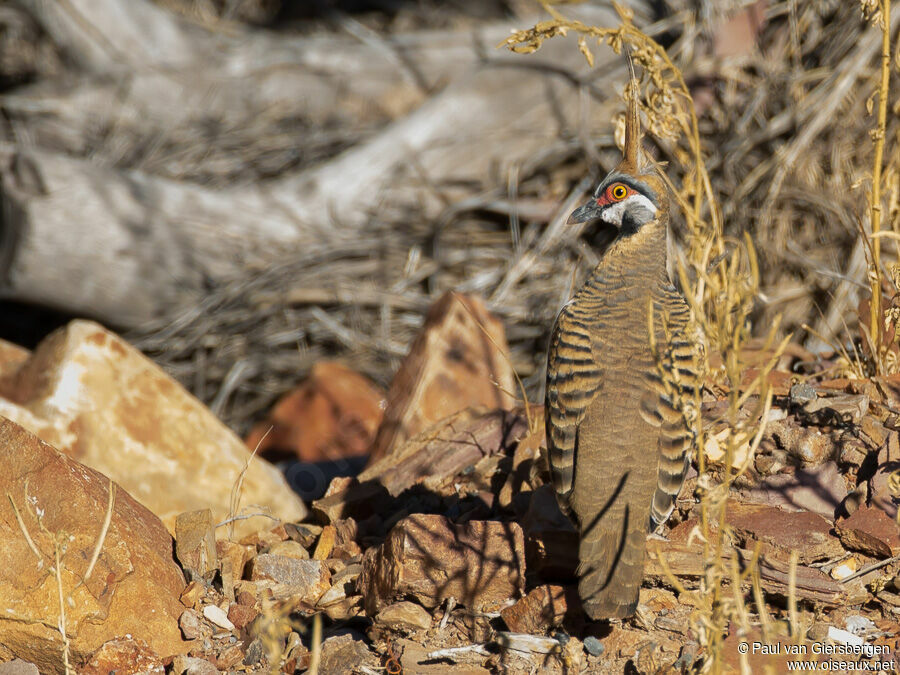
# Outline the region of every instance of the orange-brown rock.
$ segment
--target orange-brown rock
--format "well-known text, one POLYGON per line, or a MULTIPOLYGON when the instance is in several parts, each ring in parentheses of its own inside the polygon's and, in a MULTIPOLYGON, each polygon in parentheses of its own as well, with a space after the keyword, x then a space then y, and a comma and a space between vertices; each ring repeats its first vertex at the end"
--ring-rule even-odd
POLYGON ((333 461, 342 458, 362 456, 368 453, 383 416, 384 392, 369 379, 337 362, 325 361, 314 365, 309 376, 301 385, 278 401, 265 420, 256 425, 246 439, 247 446, 265 456, 291 456, 305 462, 333 461))
POLYGON ((444 418, 468 407, 479 405, 492 409, 509 409, 514 405, 515 379, 514 372, 507 356, 508 349, 502 323, 487 311, 482 301, 475 297, 451 292, 444 295, 429 310, 423 327, 395 376, 389 389, 384 419, 379 429, 372 451, 372 462, 387 454, 406 440, 444 418))
POLYGON ((101 534, 108 507, 111 482, 105 476, 66 457, 18 425, 0 417, 0 444, 5 466, 0 477, 0 579, 0 647, 18 657, 35 663, 43 674, 63 672, 62 641, 58 627, 60 612, 58 582, 62 585, 71 659, 83 661, 110 639, 129 635, 146 643, 152 651, 164 658, 185 650, 177 622, 184 608, 179 599, 186 582, 172 558, 173 540, 160 520, 122 489, 116 487, 108 530, 102 541, 101 534), (95 566, 87 573, 97 542, 103 541, 95 566), (58 551, 60 579, 54 572, 58 551))
MULTIPOLYGON (((306 514, 305 508, 274 466, 249 454, 243 443, 198 400, 124 340, 91 321, 75 321, 48 337, 16 371, 0 378, 0 414, 13 420, 74 459, 109 476, 160 517, 172 533, 178 513, 210 507, 216 523, 229 515, 232 487, 249 461, 242 483, 241 504, 265 509, 286 521, 299 520, 306 514)), ((272 521, 259 517, 235 522, 237 532, 249 532, 267 526, 272 521)))
POLYGON ((235 626, 239 630, 250 624, 259 614, 259 610, 252 606, 247 606, 236 603, 230 605, 228 612, 228 618, 235 626))
POLYGON ((365 556, 357 587, 364 597, 367 614, 374 616, 397 599, 413 597, 426 608, 435 608, 450 596, 474 611, 490 611, 498 609, 511 599, 518 599, 524 587, 525 560, 523 532, 518 524, 492 521, 470 521, 462 525, 455 525, 443 516, 434 514, 414 514, 396 524, 380 549, 370 549, 365 556))
POLYGON ((882 510, 873 506, 862 506, 853 513, 849 518, 837 522, 835 528, 842 542, 848 548, 859 551, 878 558, 888 558, 900 554, 900 526, 882 510))
POLYGON ((511 606, 501 610, 501 616, 509 629, 514 632, 519 633, 543 634, 550 628, 561 625, 569 610, 569 605, 578 610, 579 604, 574 587, 566 587, 555 585, 542 585, 533 589, 524 597, 511 606))
POLYGON ((789 561, 792 549, 798 551, 800 564, 823 559, 836 558, 844 554, 840 542, 831 532, 832 525, 820 515, 807 511, 788 511, 777 507, 758 504, 744 504, 731 500, 726 511, 726 520, 734 529, 736 534, 746 547, 752 549, 754 542, 761 542, 763 554, 789 561))

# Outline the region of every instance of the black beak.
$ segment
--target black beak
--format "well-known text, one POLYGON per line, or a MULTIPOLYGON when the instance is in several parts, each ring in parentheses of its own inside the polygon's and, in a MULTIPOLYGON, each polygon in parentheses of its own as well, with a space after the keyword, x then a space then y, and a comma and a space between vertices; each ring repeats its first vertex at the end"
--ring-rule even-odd
POLYGON ((601 209, 595 199, 592 199, 581 206, 572 213, 567 220, 567 224, 581 223, 600 217, 601 209))

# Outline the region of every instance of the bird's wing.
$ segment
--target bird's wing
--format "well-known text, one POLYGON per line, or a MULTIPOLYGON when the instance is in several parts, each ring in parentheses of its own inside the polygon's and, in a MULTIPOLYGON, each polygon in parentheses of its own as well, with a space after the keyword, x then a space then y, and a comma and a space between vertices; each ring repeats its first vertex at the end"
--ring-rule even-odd
POLYGON ((673 286, 663 287, 662 299, 657 306, 655 323, 659 338, 662 372, 654 371, 649 378, 649 389, 642 402, 642 414, 645 420, 659 428, 657 488, 652 499, 650 530, 654 530, 668 519, 684 480, 696 434, 694 424, 689 421, 699 414, 696 394, 702 384, 702 366, 705 347, 702 335, 685 300, 673 286))
POLYGON ((546 430, 552 479, 559 501, 564 508, 568 508, 568 499, 574 485, 575 458, 578 440, 578 427, 585 415, 587 409, 602 387, 602 371, 598 364, 597 353, 599 346, 585 322, 568 305, 559 313, 553 329, 549 348, 545 400, 546 430))

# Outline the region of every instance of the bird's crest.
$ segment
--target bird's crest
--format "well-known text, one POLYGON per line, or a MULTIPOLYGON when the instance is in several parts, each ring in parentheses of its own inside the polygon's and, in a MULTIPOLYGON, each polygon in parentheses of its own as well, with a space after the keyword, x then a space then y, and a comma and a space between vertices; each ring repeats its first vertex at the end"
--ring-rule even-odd
POLYGON ((626 47, 624 51, 630 74, 631 95, 628 101, 628 107, 625 124, 624 158, 620 168, 634 174, 640 174, 639 160, 641 135, 638 101, 639 91, 630 50, 626 47))

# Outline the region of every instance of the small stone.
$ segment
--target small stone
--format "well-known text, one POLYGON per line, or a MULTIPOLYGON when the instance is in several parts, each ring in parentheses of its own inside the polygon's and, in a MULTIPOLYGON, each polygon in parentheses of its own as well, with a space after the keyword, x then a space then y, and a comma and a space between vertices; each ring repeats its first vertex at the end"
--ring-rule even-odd
POLYGON ((271 554, 279 555, 300 560, 309 560, 310 556, 307 550, 298 542, 291 540, 280 541, 270 547, 267 552, 271 554))
POLYGON ((190 582, 185 588, 180 597, 180 601, 185 607, 192 608, 196 607, 200 599, 206 594, 206 588, 204 583, 196 580, 190 582))
POLYGON ((318 599, 317 606, 320 607, 326 607, 334 603, 342 601, 347 598, 347 590, 345 584, 335 584, 318 599))
POLYGON ((209 661, 205 659, 182 655, 178 655, 173 659, 172 666, 172 671, 174 675, 219 675, 219 670, 209 661))
POLYGON ((254 547, 246 546, 227 540, 216 540, 216 549, 218 558, 221 563, 228 561, 231 563, 231 572, 235 575, 235 581, 242 579, 245 564, 256 552, 254 547))
POLYGON ((328 525, 323 529, 313 555, 313 559, 318 560, 325 560, 330 557, 331 552, 334 548, 336 537, 336 530, 332 525, 328 525))
POLYGON ((361 555, 362 551, 361 547, 354 541, 350 541, 346 543, 335 545, 331 553, 331 557, 335 559, 346 560, 351 560, 361 555))
POLYGON ((791 386, 790 391, 790 400, 792 404, 801 406, 816 400, 817 394, 814 388, 809 383, 798 383, 791 386))
POLYGON ((193 609, 186 609, 179 618, 179 626, 183 635, 186 640, 190 640, 199 639, 203 634, 203 626, 199 613, 193 609))
POLYGON ((299 543, 308 550, 314 544, 316 539, 321 534, 323 527, 311 524, 302 524, 286 523, 284 527, 287 534, 290 539, 299 543))
POLYGON ((277 537, 282 541, 286 540, 289 538, 284 522, 279 522, 278 524, 269 530, 269 532, 277 537))
POLYGON ((216 658, 216 666, 218 670, 223 671, 229 670, 242 661, 244 654, 240 645, 235 644, 228 647, 219 654, 216 658))
POLYGON ((14 660, 0 664, 0 675, 40 675, 39 670, 35 664, 16 658, 14 660))
POLYGON ((604 653, 605 648, 599 639, 593 636, 589 636, 584 639, 584 649, 592 656, 598 657, 604 653))
POLYGON ((359 538, 361 528, 355 519, 351 517, 335 520, 331 525, 335 528, 335 541, 336 545, 344 545, 350 542, 355 542, 359 538))
POLYGON ((331 586, 331 575, 326 564, 322 561, 316 560, 300 560, 272 554, 261 554, 254 559, 251 570, 251 581, 270 580, 289 587, 289 591, 303 602, 314 605, 318 600, 331 586))
POLYGON ((236 591, 236 600, 241 606, 254 607, 257 603, 257 596, 255 593, 256 587, 250 582, 241 582, 240 591, 236 591), (251 588, 254 590, 246 590, 251 588))
POLYGON ((501 610, 501 616, 510 630, 519 633, 543 634, 550 628, 561 624, 567 612, 566 589, 561 586, 549 585, 543 585, 535 588, 513 605, 501 610))
POLYGON ((561 655, 563 663, 568 664, 568 668, 571 668, 571 672, 578 673, 582 672, 585 664, 584 651, 585 651, 583 643, 577 638, 573 636, 566 636, 567 639, 563 640, 560 635, 558 638, 561 646, 561 655))
POLYGON ((366 666, 370 668, 378 668, 380 664, 378 659, 368 648, 364 642, 355 639, 348 634, 327 638, 322 644, 319 671, 321 673, 344 673, 357 672, 361 670, 360 666, 366 666))
POLYGON ((242 662, 246 666, 252 666, 257 664, 261 659, 263 655, 263 646, 260 639, 257 638, 252 641, 247 649, 246 654, 242 662))
POLYGON ((235 628, 234 624, 229 620, 227 615, 224 610, 215 605, 209 605, 203 608, 203 616, 216 625, 229 631, 233 631, 235 628))
POLYGON ((238 630, 242 629, 253 621, 259 614, 259 610, 252 606, 247 606, 242 604, 234 603, 230 605, 228 612, 228 618, 238 630))
POLYGON ((215 529, 210 508, 182 513, 177 516, 175 521, 176 557, 188 575, 193 573, 203 578, 211 578, 218 568, 218 561, 215 534, 215 529))
POLYGON ((234 600, 234 585, 242 578, 246 562, 256 553, 255 547, 245 546, 226 540, 217 540, 216 545, 220 566, 220 573, 224 595, 230 601, 234 600))
POLYGON ((807 638, 812 641, 817 642, 823 642, 827 638, 829 626, 823 623, 814 623, 807 632, 807 638))
POLYGON ((849 559, 835 566, 830 573, 831 577, 837 580, 841 580, 855 573, 858 568, 858 563, 855 558, 849 558, 849 559))
POLYGON ((847 548, 859 551, 877 558, 888 558, 900 554, 900 526, 881 509, 871 506, 861 506, 850 517, 835 524, 835 528, 841 541, 847 548))
POLYGON ((332 578, 332 583, 335 584, 345 582, 349 580, 356 580, 363 569, 362 565, 358 563, 347 565, 347 566, 335 572, 332 578))
POLYGON ((377 623, 393 628, 421 629, 426 630, 430 628, 432 623, 432 615, 419 605, 408 601, 402 601, 393 604, 382 610, 376 617, 377 623))

